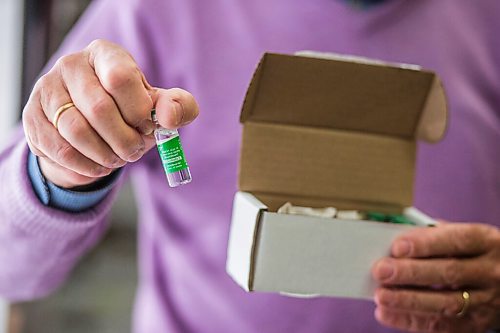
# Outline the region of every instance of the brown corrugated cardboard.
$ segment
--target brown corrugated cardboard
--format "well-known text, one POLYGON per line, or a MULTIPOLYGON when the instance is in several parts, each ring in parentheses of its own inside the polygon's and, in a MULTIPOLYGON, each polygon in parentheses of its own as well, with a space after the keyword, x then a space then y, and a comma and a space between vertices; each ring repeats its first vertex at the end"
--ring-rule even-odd
MULTIPOLYGON (((254 193, 257 197, 264 196, 282 195, 290 198, 278 204, 283 205, 287 200, 299 205, 305 200, 317 199, 343 209, 365 209, 362 204, 370 204, 385 207, 401 208, 412 205, 412 187, 414 170, 415 142, 386 136, 377 136, 369 134, 305 127, 252 122, 247 122, 244 127, 240 167, 239 190, 254 193), (352 204, 350 208, 340 205, 339 201, 352 204)), ((312 204, 318 208, 323 204, 312 204)))
POLYGON ((243 130, 239 176, 239 192, 235 198, 227 265, 228 272, 244 289, 253 290, 369 298, 374 287, 369 274, 370 266, 376 259, 388 254, 390 243, 399 233, 412 227, 371 222, 324 220, 316 218, 275 214, 276 209, 287 201, 297 205, 316 207, 332 206, 342 209, 375 210, 381 212, 400 213, 413 203, 413 186, 417 138, 436 143, 444 134, 447 119, 446 100, 439 78, 431 72, 380 64, 352 62, 341 59, 316 58, 273 54, 266 54, 262 59, 250 84, 241 115, 243 130))
POLYGON ((429 141, 438 141, 444 133, 446 118, 446 110, 444 93, 434 73, 394 67, 306 57, 271 54, 267 54, 262 58, 251 83, 246 97, 241 115, 241 123, 251 121, 315 127, 390 135, 410 139, 414 139, 420 119, 427 120, 419 126, 441 127, 431 135, 424 131, 419 139, 429 141), (430 106, 439 105, 425 109, 431 92, 433 98, 430 106), (431 113, 432 117, 420 117, 424 108, 427 113, 431 113))

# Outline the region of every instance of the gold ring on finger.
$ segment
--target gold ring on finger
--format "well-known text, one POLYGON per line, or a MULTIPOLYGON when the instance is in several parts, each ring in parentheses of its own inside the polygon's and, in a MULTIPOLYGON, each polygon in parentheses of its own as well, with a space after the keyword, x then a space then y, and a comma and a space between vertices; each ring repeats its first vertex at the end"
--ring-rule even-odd
POLYGON ((467 312, 470 305, 470 296, 469 292, 465 291, 463 291, 462 294, 463 304, 461 309, 456 315, 457 318, 461 318, 465 316, 467 312))
POLYGON ((76 105, 72 102, 70 102, 63 105, 57 109, 54 115, 52 122, 55 128, 58 129, 58 122, 62 114, 63 113, 69 109, 75 106, 76 105))

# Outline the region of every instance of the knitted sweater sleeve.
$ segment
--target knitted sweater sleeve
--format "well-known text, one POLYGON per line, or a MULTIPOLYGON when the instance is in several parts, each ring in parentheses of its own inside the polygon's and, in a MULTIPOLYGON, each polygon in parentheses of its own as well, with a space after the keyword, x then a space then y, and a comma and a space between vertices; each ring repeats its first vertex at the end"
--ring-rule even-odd
MULTIPOLYGON (((0 297, 18 301, 41 297, 49 293, 61 284, 82 255, 87 251, 100 239, 107 227, 106 217, 120 187, 121 179, 100 203, 85 211, 72 213, 48 207, 41 202, 34 191, 28 173, 28 148, 22 131, 19 127, 11 137, 11 142, 0 151, 0 297)), ((133 55, 145 73, 154 73, 154 61, 156 57, 152 54, 148 28, 144 25, 146 21, 142 16, 140 0, 95 0, 70 33, 59 50, 48 64, 47 69, 61 56, 83 49, 94 39, 103 38, 122 45, 133 55)))

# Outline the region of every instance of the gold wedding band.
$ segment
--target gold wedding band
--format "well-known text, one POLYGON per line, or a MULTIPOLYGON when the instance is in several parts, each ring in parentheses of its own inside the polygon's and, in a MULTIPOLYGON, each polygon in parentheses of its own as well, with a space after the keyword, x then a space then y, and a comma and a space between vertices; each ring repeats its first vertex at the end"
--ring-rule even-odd
POLYGON ((63 112, 75 106, 76 105, 72 102, 68 102, 70 103, 67 103, 58 108, 54 115, 53 120, 52 122, 55 128, 58 129, 58 123, 59 119, 63 112))
POLYGON ((461 310, 456 315, 457 318, 460 318, 464 317, 467 312, 468 309, 470 304, 470 295, 467 291, 463 291, 462 293, 463 305, 461 310))

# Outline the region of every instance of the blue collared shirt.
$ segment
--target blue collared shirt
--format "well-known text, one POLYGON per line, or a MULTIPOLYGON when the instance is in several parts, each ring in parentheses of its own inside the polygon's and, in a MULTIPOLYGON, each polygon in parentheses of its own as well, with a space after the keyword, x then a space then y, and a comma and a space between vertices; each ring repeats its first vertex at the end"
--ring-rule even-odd
POLYGON ((34 190, 37 196, 44 205, 70 212, 81 212, 89 209, 98 204, 110 191, 115 184, 121 171, 114 172, 102 181, 91 186, 85 191, 75 191, 62 188, 47 180, 41 172, 37 157, 30 152, 28 159, 28 173, 34 190))

